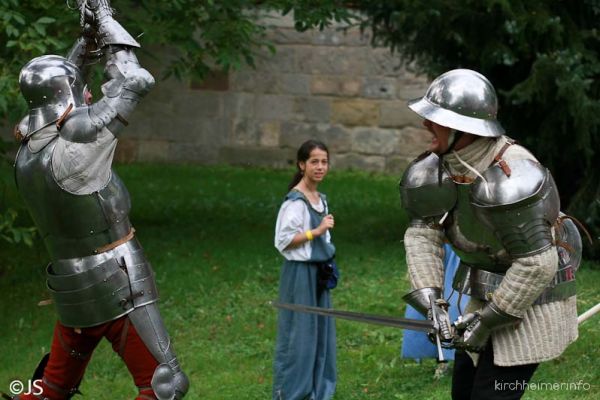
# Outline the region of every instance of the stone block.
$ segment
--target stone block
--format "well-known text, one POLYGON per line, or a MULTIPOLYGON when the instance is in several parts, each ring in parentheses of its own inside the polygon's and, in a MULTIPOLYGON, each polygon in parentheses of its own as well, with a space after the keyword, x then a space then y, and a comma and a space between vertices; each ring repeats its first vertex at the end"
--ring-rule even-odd
POLYGON ((188 121, 188 124, 185 128, 181 129, 180 135, 176 141, 179 142, 190 142, 207 144, 208 145, 219 146, 230 140, 229 135, 231 121, 222 117, 217 119, 201 119, 197 121, 188 121))
POLYGON ((269 147, 274 147, 279 146, 279 140, 281 129, 281 121, 267 121, 259 124, 258 128, 259 136, 259 145, 269 147))
POLYGON ((416 157, 392 156, 391 156, 386 159, 385 168, 385 172, 396 175, 400 179, 403 173, 412 160, 416 157))
POLYGON ((242 119, 233 121, 232 138, 231 143, 235 145, 248 146, 254 146, 259 144, 259 140, 260 134, 257 126, 257 122, 252 119, 242 119))
POLYGON ((326 99, 315 97, 299 97, 295 98, 294 105, 295 120, 311 122, 322 122, 324 123, 329 122, 331 114, 330 102, 326 99))
POLYGON ((182 118, 191 118, 195 119, 204 118, 214 118, 222 116, 222 108, 224 94, 220 92, 210 91, 206 91, 202 92, 198 91, 187 91, 172 99, 175 110, 182 118))
POLYGON ((404 101, 386 101, 380 103, 380 116, 379 125, 382 127, 394 127, 392 128, 407 126, 412 126, 417 127, 422 126, 422 118, 417 114, 407 107, 407 103, 404 101))
POLYGON ((218 162, 219 148, 209 145, 200 143, 188 142, 178 142, 176 143, 171 143, 169 154, 169 160, 175 162, 197 163, 202 164, 214 164, 218 162))
POLYGON ((239 70, 232 72, 230 76, 230 90, 237 92, 255 92, 256 90, 258 81, 259 81, 257 72, 249 67, 244 67, 239 70))
POLYGON ((302 123, 286 121, 282 123, 279 146, 290 148, 296 150, 305 141, 311 139, 319 140, 325 143, 332 152, 350 152, 352 136, 350 131, 341 126, 332 126, 328 124, 318 124, 302 123))
POLYGON ((276 95, 258 95, 256 98, 256 113, 255 117, 259 120, 288 120, 293 118, 294 110, 294 99, 292 96, 276 95))
POLYGON ((399 140, 399 133, 397 130, 393 130, 374 128, 358 128, 353 131, 352 138, 352 151, 356 153, 390 155, 398 148, 399 140))
POLYGON ((367 48, 357 47, 328 47, 298 46, 296 57, 296 70, 302 73, 313 74, 336 75, 362 76, 366 68, 366 60, 368 56, 368 52, 367 48))
POLYGON ((368 77, 364 81, 362 92, 363 96, 367 98, 384 99, 392 99, 396 97, 396 83, 395 79, 391 78, 368 77))
POLYGON ((286 168, 295 163, 295 152, 291 149, 272 148, 245 146, 225 146, 219 149, 218 156, 219 163, 223 163, 235 165, 248 166, 258 166, 286 168))
POLYGON ((314 41, 314 31, 311 30, 303 32, 300 32, 294 29, 284 28, 272 28, 266 30, 266 39, 270 41, 275 44, 294 45, 310 43, 314 41))
POLYGON ((202 81, 198 80, 192 79, 190 83, 190 89, 193 90, 225 91, 229 90, 229 71, 220 71, 216 70, 208 73, 206 77, 202 81))
POLYGON ((424 95, 430 83, 421 80, 411 81, 403 80, 398 82, 397 87, 397 98, 404 100, 409 100, 421 97, 424 95))
POLYGON ((148 162, 165 162, 169 160, 169 151, 170 143, 166 140, 143 140, 138 142, 139 144, 137 161, 148 162))
POLYGON ((331 158, 331 166, 333 169, 348 170, 371 171, 384 171, 385 167, 385 157, 381 156, 368 156, 356 154, 355 153, 341 154, 332 153, 331 158))
POLYGON ((317 95, 339 96, 348 97, 355 97, 360 93, 363 83, 362 84, 363 79, 359 77, 332 75, 313 75, 311 78, 311 93, 317 95))
POLYGON ((339 46, 345 44, 345 36, 343 31, 328 28, 321 31, 317 31, 313 33, 312 40, 312 44, 320 46, 339 46))
POLYGON ((392 53, 389 48, 371 48, 369 52, 369 56, 367 59, 366 70, 366 74, 370 76, 379 76, 392 77, 396 79, 403 77, 406 72, 402 66, 402 60, 398 53, 392 53))
POLYGON ((277 85, 278 93, 284 94, 301 95, 306 95, 310 94, 310 76, 305 74, 280 74, 276 76, 277 78, 277 85))
POLYGON ((420 154, 428 149, 432 136, 426 129, 421 129, 413 127, 405 127, 400 130, 399 137, 399 147, 396 153, 405 156, 413 158, 417 157, 420 154))
POLYGON ((359 99, 353 99, 343 100, 334 100, 332 104, 332 122, 350 126, 373 126, 378 124, 379 120, 379 105, 376 101, 359 99))
POLYGON ((358 78, 342 77, 339 91, 340 89, 340 94, 344 96, 354 97, 358 96, 364 84, 362 78, 358 78))
POLYGON ((223 113, 226 118, 254 118, 256 111, 256 94, 233 92, 229 92, 224 97, 224 108, 223 113))
POLYGON ((118 142, 115 152, 114 160, 119 163, 131 163, 137 160, 138 154, 138 145, 137 141, 129 138, 120 138, 118 142))
POLYGON ((297 70, 297 66, 296 62, 297 58, 297 46, 280 45, 276 47, 276 52, 272 54, 269 50, 264 50, 255 55, 255 60, 256 70, 267 73, 289 73, 302 72, 297 70))

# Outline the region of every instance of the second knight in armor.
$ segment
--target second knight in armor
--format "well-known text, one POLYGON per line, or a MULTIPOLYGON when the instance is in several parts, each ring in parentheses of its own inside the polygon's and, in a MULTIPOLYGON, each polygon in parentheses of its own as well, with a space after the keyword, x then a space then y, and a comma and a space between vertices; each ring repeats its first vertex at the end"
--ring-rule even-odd
POLYGON ((450 293, 443 294, 442 245, 448 240, 462 260, 454 282, 455 291, 472 296, 465 315, 455 323, 457 335, 452 343, 458 350, 453 377, 452 395, 454 399, 519 399, 525 386, 505 385, 499 390, 496 382, 528 382, 540 362, 558 357, 577 336, 575 273, 580 261, 581 239, 572 221, 561 213, 557 188, 551 174, 530 152, 507 137, 497 118, 497 98, 494 88, 484 76, 474 71, 460 69, 447 72, 434 80, 423 97, 409 102, 409 107, 424 119, 424 126, 434 135, 429 150, 408 166, 400 185, 402 202, 412 221, 404 236, 412 292, 404 298, 417 309, 427 315, 432 299, 448 297, 450 293))
POLYGON ((66 58, 54 54, 37 57, 25 65, 20 74, 21 91, 30 109, 29 115, 17 126, 16 133, 22 142, 15 164, 15 176, 18 189, 32 216, 51 258, 47 271, 47 286, 58 313, 51 350, 37 369, 35 379, 42 379, 42 393, 22 395, 17 399, 69 399, 75 393, 94 350, 103 337, 107 338, 126 364, 139 390, 138 399, 170 400, 183 398, 188 388, 188 379, 181 369, 157 306, 158 295, 153 271, 129 221, 130 199, 127 189, 111 167, 117 139, 141 98, 148 93, 154 83, 152 75, 140 66, 133 50, 140 46, 113 17, 108 0, 80 1, 83 35, 66 58), (99 51, 106 56, 105 73, 108 79, 102 88, 104 96, 93 105, 84 78, 84 70, 99 51))

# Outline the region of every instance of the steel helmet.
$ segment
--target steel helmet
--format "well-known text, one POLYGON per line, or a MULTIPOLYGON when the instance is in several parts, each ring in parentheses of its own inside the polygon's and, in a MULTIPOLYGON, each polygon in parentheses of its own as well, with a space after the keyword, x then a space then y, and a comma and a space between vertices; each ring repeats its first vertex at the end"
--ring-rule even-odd
POLYGON ((498 107, 497 95, 494 88, 487 78, 478 72, 467 69, 455 69, 438 76, 431 84, 422 98, 412 100, 408 102, 408 107, 422 117, 440 125, 479 136, 490 137, 498 137, 504 133, 504 129, 496 119, 498 107))
POLYGON ((19 80, 21 92, 30 110, 28 134, 30 134, 57 120, 71 104, 75 107, 81 106, 85 104, 84 96, 85 84, 82 73, 77 66, 65 58, 57 55, 44 55, 31 60, 21 69, 19 80))

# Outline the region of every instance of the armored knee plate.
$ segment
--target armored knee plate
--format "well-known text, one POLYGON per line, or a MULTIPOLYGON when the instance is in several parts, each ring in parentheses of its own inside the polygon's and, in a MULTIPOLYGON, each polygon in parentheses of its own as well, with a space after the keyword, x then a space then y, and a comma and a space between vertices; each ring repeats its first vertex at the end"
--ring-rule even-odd
POLYGON ((156 396, 160 400, 165 400, 182 399, 188 391, 189 385, 189 381, 186 375, 182 372, 177 359, 173 359, 171 363, 163 363, 158 366, 155 371, 152 378, 151 383, 152 388, 156 396))

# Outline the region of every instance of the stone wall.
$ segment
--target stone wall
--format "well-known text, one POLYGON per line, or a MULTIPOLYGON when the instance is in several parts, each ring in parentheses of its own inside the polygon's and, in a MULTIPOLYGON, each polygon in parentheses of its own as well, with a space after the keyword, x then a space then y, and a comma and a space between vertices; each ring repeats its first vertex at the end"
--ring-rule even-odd
MULTIPOLYGON (((116 159, 123 162, 132 161, 218 163, 283 167, 292 164, 297 147, 308 138, 319 138, 330 147, 332 166, 343 169, 352 168, 396 173, 404 168, 410 160, 426 148, 430 136, 421 127, 420 119, 406 107, 406 100, 423 95, 427 85, 426 80, 399 68, 399 59, 386 49, 371 48, 368 37, 353 29, 344 32, 339 27, 302 33, 295 31, 291 18, 271 18, 267 37, 276 45, 276 54, 262 53, 256 61, 256 69, 246 68, 227 74, 216 74, 203 83, 158 80, 156 87, 141 104, 120 142, 116 159)), ((161 63, 142 55, 142 60, 155 76, 160 75, 161 63)), ((162 50, 159 59, 170 56, 162 50)))

